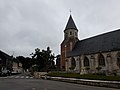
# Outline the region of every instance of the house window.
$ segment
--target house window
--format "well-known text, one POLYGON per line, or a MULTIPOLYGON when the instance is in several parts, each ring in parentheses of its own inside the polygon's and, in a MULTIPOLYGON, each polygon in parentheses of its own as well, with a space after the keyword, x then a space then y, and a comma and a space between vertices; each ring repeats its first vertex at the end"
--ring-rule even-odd
POLYGON ((99 54, 98 59, 98 65, 101 66, 105 66, 105 60, 103 55, 101 54, 99 54))
POLYGON ((120 69, 120 57, 118 58, 117 59, 117 65, 120 69))
POLYGON ((76 62, 74 58, 72 58, 71 61, 71 65, 75 67, 76 67, 76 62))
POLYGON ((117 65, 120 69, 120 53, 118 53, 117 58, 117 65))
POLYGON ((89 60, 86 56, 84 59, 84 64, 85 68, 87 66, 89 66, 89 60))

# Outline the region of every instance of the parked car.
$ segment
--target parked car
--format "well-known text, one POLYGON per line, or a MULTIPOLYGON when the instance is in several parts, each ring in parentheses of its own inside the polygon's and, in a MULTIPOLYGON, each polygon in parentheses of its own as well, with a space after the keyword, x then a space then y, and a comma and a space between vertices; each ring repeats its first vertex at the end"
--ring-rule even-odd
POLYGON ((7 76, 11 75, 11 71, 9 70, 4 70, 1 72, 1 76, 7 76))

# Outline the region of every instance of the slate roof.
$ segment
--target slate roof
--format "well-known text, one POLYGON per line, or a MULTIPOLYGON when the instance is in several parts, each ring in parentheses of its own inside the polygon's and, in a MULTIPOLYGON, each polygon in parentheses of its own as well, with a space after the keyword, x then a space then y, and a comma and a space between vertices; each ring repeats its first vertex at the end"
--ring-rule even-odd
POLYGON ((113 51, 120 50, 120 29, 118 30, 117 30, 110 32, 106 33, 96 36, 86 39, 79 41, 75 44, 75 46, 72 51, 67 54, 68 57, 73 56, 83 55, 83 54, 85 55, 86 53, 86 55, 100 52, 104 52, 113 51))
POLYGON ((12 59, 10 58, 12 57, 2 51, 0 49, 0 58, 4 58, 3 57, 8 59, 12 59))
POLYGON ((69 19, 65 28, 65 31, 69 29, 71 29, 78 30, 75 24, 71 15, 70 15, 69 19))

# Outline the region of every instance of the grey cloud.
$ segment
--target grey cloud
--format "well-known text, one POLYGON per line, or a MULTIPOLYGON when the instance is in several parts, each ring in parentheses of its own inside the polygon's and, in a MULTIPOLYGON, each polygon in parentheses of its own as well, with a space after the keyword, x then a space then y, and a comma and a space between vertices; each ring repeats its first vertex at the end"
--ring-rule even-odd
POLYGON ((28 55, 33 52, 35 48, 47 49, 45 48, 49 45, 55 54, 61 53, 60 52, 60 43, 62 42, 63 38, 63 32, 68 19, 70 13, 69 12, 70 8, 72 11, 72 15, 77 26, 79 30, 79 35, 80 39, 87 38, 101 33, 110 31, 115 29, 120 28, 120 19, 119 21, 120 11, 119 12, 120 4, 119 6, 120 1, 118 0, 67 0, 0 0, 0 49, 6 52, 11 55, 15 50, 15 56, 20 55, 30 56, 28 55))

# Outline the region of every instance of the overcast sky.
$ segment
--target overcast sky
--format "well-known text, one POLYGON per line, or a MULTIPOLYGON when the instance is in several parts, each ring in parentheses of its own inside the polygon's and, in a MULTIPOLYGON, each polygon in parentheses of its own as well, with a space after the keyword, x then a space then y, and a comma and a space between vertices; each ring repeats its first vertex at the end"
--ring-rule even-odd
POLYGON ((72 11, 71 13, 77 27, 79 31, 79 39, 82 40, 86 38, 90 37, 107 32, 115 30, 120 28, 120 0, 0 0, 0 50, 1 50, 11 55, 14 53, 15 56, 23 55, 24 56, 29 56, 33 52, 35 48, 46 49, 47 46, 51 46, 50 47, 55 54, 56 55, 60 53, 60 44, 63 40, 63 32, 64 30, 70 14, 69 10, 71 9, 72 11))

